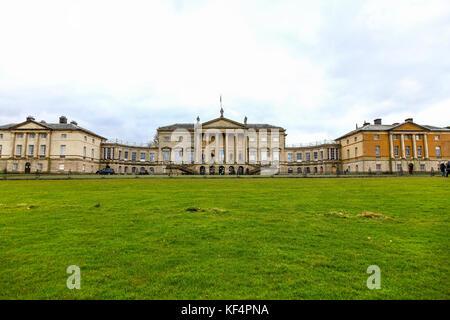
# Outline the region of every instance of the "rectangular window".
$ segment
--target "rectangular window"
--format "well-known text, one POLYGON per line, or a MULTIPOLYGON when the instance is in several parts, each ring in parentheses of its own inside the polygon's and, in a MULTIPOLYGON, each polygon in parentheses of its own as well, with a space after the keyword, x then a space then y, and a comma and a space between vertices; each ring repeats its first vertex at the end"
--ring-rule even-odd
POLYGON ((404 140, 409 140, 409 135, 404 135, 404 140))
POLYGON ((3 139, 3 135, 4 134, 0 133, 0 139, 3 139))
POLYGON ((420 140, 421 139, 420 135, 416 135, 416 140, 420 140))
POLYGON ((41 136, 42 139, 46 139, 47 138, 47 134, 46 133, 42 133, 41 136))
POLYGON ((154 153, 150 153, 150 159, 149 157, 150 161, 150 162, 154 162, 155 160, 155 154, 154 153))
POLYGON ((302 160, 302 153, 297 153, 297 162, 301 162, 302 160))
POLYGON ((38 171, 42 171, 43 170, 43 166, 42 163, 38 163, 37 165, 37 169, 38 171))
POLYGON ((34 145, 29 145, 28 148, 28 154, 29 156, 33 156, 34 154, 34 145))
POLYGON ((124 160, 127 161, 128 160, 128 156, 129 152, 127 151, 125 151, 124 154, 124 160))
POLYGON ((249 160, 252 161, 256 161, 256 151, 250 151, 249 156, 249 160))
POLYGON ((221 162, 225 161, 224 160, 225 155, 224 150, 220 150, 219 153, 219 161, 221 162))
POLYGON ((87 151, 86 147, 83 147, 83 157, 86 157, 87 151))
POLYGON ((376 164, 376 169, 377 171, 381 171, 381 164, 376 164))
POLYGON ((331 148, 331 160, 334 160, 335 158, 335 149, 333 148, 331 148))
POLYGON ((84 141, 87 141, 87 136, 84 136, 84 141))
POLYGON ((273 161, 279 161, 279 152, 278 150, 274 150, 273 153, 273 161))
POLYGON ((318 152, 314 152, 313 155, 315 161, 319 160, 318 159, 318 152))
POLYGON ((59 164, 59 169, 60 171, 64 171, 64 164, 59 164))
POLYGON ((355 147, 355 157, 359 156, 358 155, 358 149, 359 148, 355 147))
POLYGON ((378 135, 374 135, 374 140, 379 140, 380 138, 380 136, 378 135))
POLYGON ((398 172, 402 172, 402 165, 401 164, 397 164, 397 170, 398 172))
POLYGON ((279 137, 273 137, 273 141, 276 142, 280 141, 279 140, 279 137))
POLYGON ((306 161, 309 162, 311 161, 311 156, 309 152, 305 154, 306 157, 306 161))
POLYGON ((2 145, 0 145, 0 157, 2 154, 2 145))
POLYGON ((62 135, 61 133, 61 139, 66 139, 67 138, 67 134, 63 133, 62 135))
POLYGON ((351 150, 347 149, 347 157, 349 160, 350 156, 350 151, 351 150))
POLYGON ((132 161, 135 162, 136 162, 137 158, 137 153, 136 152, 132 152, 132 161))
POLYGON ((406 146, 405 148, 405 152, 407 157, 410 157, 411 153, 410 150, 410 146, 406 146))
POLYGON ((46 145, 41 145, 40 148, 40 156, 45 156, 46 154, 46 145))
POLYGON ((398 140, 398 135, 393 135, 393 139, 396 140, 398 140))
POLYGON ((169 151, 164 151, 163 154, 163 160, 166 162, 170 160, 170 155, 169 151))
POLYGON ((292 153, 288 153, 288 162, 292 162, 293 160, 293 154, 292 153))
POLYGON ((17 134, 17 138, 20 139, 24 138, 23 137, 23 135, 24 134, 21 133, 17 134))
POLYGON ((106 159, 109 159, 110 161, 111 157, 111 148, 107 148, 106 150, 107 152, 106 159))
MULTIPOLYGON (((189 151, 189 161, 192 162, 194 161, 194 153, 193 151, 189 151)), ((232 161, 233 155, 234 154, 230 154, 230 161, 232 161)), ((154 159, 154 155, 152 154, 150 155, 153 155, 153 158, 154 159)), ((152 160, 152 162, 153 161, 155 160, 152 160)))
POLYGON ((118 159, 121 160, 122 156, 122 152, 120 149, 118 152, 118 159))
POLYGON ((35 134, 33 133, 31 133, 27 136, 31 139, 34 139, 35 138, 35 134))
POLYGON ((265 150, 261 150, 261 161, 267 161, 267 151, 265 150))
POLYGON ((399 146, 394 146, 394 155, 395 157, 399 157, 399 146))
POLYGON ((323 160, 324 158, 324 152, 322 151, 320 151, 320 159, 323 160))
POLYGON ((13 165, 13 170, 16 171, 18 170, 18 165, 19 164, 15 163, 13 165))
POLYGON ((91 155, 92 161, 94 158, 95 154, 95 150, 93 149, 91 149, 91 155))
POLYGON ((440 136, 438 135, 436 135, 435 138, 436 141, 440 140, 440 136))
POLYGON ((65 156, 66 154, 66 145, 61 145, 60 150, 60 154, 61 156, 65 156))
POLYGON ((420 169, 421 171, 425 171, 425 164, 420 164, 420 169))
POLYGON ((17 145, 16 148, 16 154, 17 156, 21 156, 22 154, 22 145, 17 145))
POLYGON ((375 149, 375 154, 378 158, 380 155, 380 146, 376 146, 375 149))
POLYGON ((141 152, 140 155, 140 161, 142 162, 146 160, 146 153, 141 152))
POLYGON ((436 155, 437 157, 441 157, 441 150, 440 146, 436 146, 436 155))
POLYGON ((169 136, 164 136, 163 139, 164 142, 169 142, 169 136))
POLYGON ((418 157, 422 157, 422 146, 417 146, 417 155, 418 157))

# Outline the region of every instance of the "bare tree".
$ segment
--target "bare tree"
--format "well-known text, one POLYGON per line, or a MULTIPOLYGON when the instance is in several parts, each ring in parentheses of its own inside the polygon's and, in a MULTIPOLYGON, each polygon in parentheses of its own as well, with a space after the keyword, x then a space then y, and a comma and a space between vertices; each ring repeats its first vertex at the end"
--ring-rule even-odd
POLYGON ((151 147, 158 147, 159 145, 159 138, 157 132, 154 136, 152 141, 148 142, 148 146, 151 147))

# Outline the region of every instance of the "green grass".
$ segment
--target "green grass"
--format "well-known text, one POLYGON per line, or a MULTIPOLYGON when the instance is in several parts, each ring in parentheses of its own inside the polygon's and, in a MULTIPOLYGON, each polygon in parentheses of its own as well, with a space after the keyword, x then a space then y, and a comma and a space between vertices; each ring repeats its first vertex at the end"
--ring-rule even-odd
POLYGON ((404 177, 375 179, 157 179, 42 181, 0 181, 0 298, 5 299, 449 299, 449 235, 450 180, 436 177, 418 178, 404 177), (66 286, 66 267, 77 264, 81 269, 81 290, 69 290, 66 286), (378 265, 381 269, 381 290, 369 290, 366 286, 368 265, 378 265), (365 212, 381 214, 382 218, 357 216, 365 212))

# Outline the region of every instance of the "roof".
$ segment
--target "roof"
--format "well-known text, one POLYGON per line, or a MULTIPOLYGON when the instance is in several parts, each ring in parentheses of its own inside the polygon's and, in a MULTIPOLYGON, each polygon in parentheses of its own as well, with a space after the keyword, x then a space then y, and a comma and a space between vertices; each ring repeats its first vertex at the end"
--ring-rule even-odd
MULTIPOLYGON (((194 124, 192 123, 176 123, 171 125, 159 127, 158 130, 167 130, 186 129, 190 130, 189 129, 193 130, 194 128, 194 124)), ((243 126, 248 128, 259 129, 279 129, 284 130, 284 128, 278 126, 274 126, 269 124, 240 124, 243 126)), ((214 120, 206 122, 204 123, 209 123, 218 119, 214 119, 214 120)))
POLYGON ((89 130, 79 126, 72 123, 54 123, 38 122, 33 120, 29 120, 21 123, 9 124, 0 126, 0 130, 5 130, 12 129, 17 126, 27 123, 31 122, 42 126, 52 130, 77 130, 82 131, 95 136, 105 139, 107 139, 89 130))
POLYGON ((421 127, 426 130, 431 131, 445 131, 450 132, 450 129, 428 125, 422 125, 415 123, 411 121, 406 121, 402 123, 391 124, 393 125, 373 124, 367 124, 354 130, 349 132, 342 136, 336 139, 337 140, 341 139, 348 136, 361 132, 370 131, 390 131, 405 124, 412 124, 421 127))

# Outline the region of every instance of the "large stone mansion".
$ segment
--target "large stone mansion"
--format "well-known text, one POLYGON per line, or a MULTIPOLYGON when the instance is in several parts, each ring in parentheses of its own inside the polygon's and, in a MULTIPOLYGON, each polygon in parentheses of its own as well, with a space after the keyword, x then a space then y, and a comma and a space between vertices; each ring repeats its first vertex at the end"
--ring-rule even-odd
POLYGON ((0 126, 0 172, 17 173, 93 173, 109 165, 117 174, 137 174, 143 172, 154 174, 265 174, 325 174, 348 173, 393 173, 411 171, 428 172, 437 169, 439 164, 450 160, 450 129, 417 124, 410 118, 401 123, 383 124, 380 118, 372 123, 366 123, 332 141, 306 146, 290 147, 285 145, 286 129, 273 125, 247 123, 247 118, 240 122, 225 118, 221 109, 220 117, 204 122, 184 123, 158 127, 156 143, 145 146, 135 146, 108 141, 102 136, 81 127, 74 121, 69 123, 63 115, 57 123, 38 122, 31 116, 21 123, 0 126))

